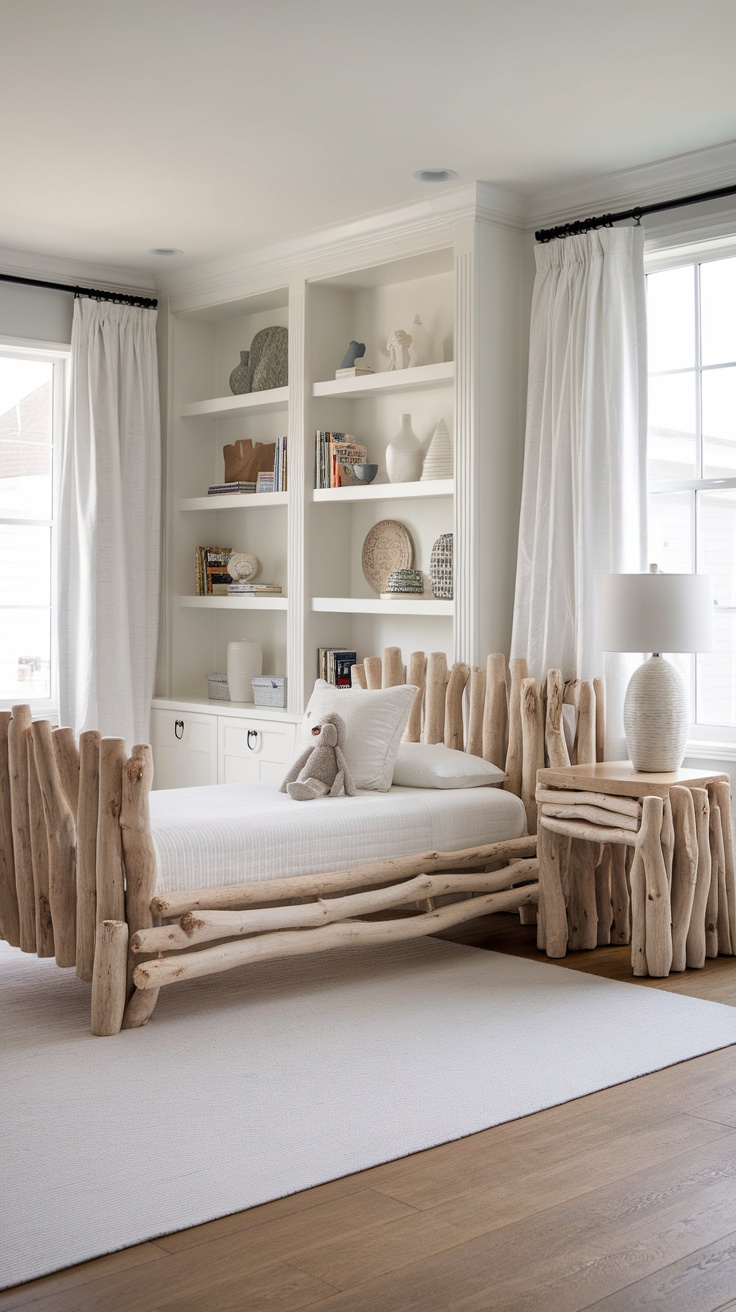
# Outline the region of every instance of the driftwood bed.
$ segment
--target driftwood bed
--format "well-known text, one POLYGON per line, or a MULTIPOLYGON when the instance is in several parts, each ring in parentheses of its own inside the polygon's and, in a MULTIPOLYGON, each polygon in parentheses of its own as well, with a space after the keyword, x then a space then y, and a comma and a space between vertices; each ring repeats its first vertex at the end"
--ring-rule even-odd
POLYGON ((127 758, 123 741, 87 730, 76 743, 72 730, 33 720, 26 705, 0 714, 0 936, 20 950, 51 958, 92 984, 92 1031, 105 1036, 146 1023, 162 986, 259 960, 322 951, 336 946, 398 941, 436 932, 492 911, 519 911, 523 919, 534 920, 537 890, 535 773, 545 763, 590 762, 603 757, 603 688, 599 682, 564 684, 554 670, 540 689, 526 674, 526 662, 492 654, 483 669, 457 664, 448 670, 445 655, 413 653, 407 670, 394 647, 354 668, 354 680, 369 689, 408 681, 418 688, 405 735, 408 741, 440 742, 505 765, 508 777, 504 787, 522 797, 530 836, 445 853, 430 851, 360 866, 346 861, 344 870, 156 895, 156 857, 148 810, 154 765, 150 745, 137 745, 127 758), (571 754, 562 731, 562 707, 565 700, 577 706, 577 730, 571 754))

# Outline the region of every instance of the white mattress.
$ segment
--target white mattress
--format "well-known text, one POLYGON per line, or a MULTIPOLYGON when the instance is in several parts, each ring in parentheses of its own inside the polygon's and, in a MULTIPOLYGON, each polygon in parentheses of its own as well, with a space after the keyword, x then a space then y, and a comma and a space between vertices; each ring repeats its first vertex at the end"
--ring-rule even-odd
POLYGON ((450 851, 520 836, 526 832, 525 811, 516 795, 492 787, 446 790, 393 787, 386 793, 362 791, 354 797, 328 798, 299 803, 278 791, 278 781, 265 782, 155 791, 150 796, 151 825, 157 858, 157 893, 323 872, 356 864, 432 850, 450 851))

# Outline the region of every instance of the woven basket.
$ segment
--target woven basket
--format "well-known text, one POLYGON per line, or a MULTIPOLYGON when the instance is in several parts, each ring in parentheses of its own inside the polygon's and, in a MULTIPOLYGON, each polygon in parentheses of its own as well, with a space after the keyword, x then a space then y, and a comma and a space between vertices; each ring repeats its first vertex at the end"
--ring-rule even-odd
POLYGON ((213 673, 207 675, 208 695, 209 699, 229 702, 231 700, 226 673, 213 673))
POLYGON ((453 533, 447 533, 440 536, 433 545, 431 552, 429 574, 433 596, 438 599, 453 599, 453 533))

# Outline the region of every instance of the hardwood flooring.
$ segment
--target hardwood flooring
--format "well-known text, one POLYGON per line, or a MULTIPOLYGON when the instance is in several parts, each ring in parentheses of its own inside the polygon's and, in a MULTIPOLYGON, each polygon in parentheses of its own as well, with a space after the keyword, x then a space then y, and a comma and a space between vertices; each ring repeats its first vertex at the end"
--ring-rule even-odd
MULTIPOLYGON (((38 1312, 292 1312, 305 1307, 317 1312, 714 1312, 736 1311, 736 1047, 713 1053, 529 1117, 245 1212, 116 1253, 0 1294, 0 1312, 16 1307, 38 1312)), ((736 959, 724 958, 665 980, 632 980, 626 949, 598 949, 549 963, 549 969, 573 969, 736 1005, 736 959)), ((544 961, 535 948, 535 929, 520 926, 514 917, 496 915, 444 936, 544 961)))

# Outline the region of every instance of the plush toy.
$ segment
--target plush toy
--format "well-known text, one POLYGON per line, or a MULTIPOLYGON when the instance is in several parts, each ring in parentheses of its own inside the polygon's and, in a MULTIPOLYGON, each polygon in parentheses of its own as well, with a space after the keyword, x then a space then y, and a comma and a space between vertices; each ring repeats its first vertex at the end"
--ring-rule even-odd
POLYGON ((309 800, 326 796, 335 797, 341 795, 354 796, 356 790, 343 751, 346 734, 345 722, 338 713, 329 713, 311 728, 311 736, 315 741, 314 745, 306 748, 293 765, 280 787, 280 791, 285 792, 294 800, 309 800))

